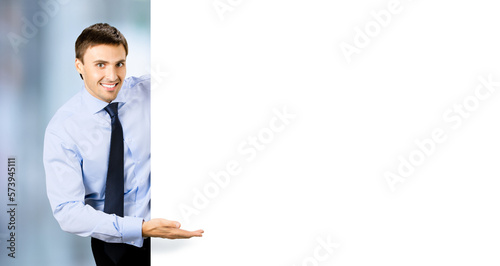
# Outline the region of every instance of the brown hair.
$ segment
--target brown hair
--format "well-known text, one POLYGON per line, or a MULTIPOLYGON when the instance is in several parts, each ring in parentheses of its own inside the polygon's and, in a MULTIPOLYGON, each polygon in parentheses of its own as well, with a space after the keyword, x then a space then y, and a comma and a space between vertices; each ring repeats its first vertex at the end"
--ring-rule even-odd
MULTIPOLYGON (((83 62, 83 57, 87 49, 90 47, 102 44, 123 45, 127 56, 128 54, 128 45, 126 39, 119 30, 112 26, 106 23, 98 23, 85 28, 82 32, 77 39, 75 43, 75 54, 76 58, 83 62)), ((83 79, 82 75, 80 75, 82 78, 83 79)))

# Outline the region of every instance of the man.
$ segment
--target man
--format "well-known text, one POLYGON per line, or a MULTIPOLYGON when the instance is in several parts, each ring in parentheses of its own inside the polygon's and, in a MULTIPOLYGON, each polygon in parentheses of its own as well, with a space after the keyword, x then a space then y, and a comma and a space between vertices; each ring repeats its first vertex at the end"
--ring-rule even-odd
POLYGON ((44 148, 44 163, 46 174, 47 193, 54 216, 63 230, 82 236, 92 236, 92 250, 97 265, 150 265, 150 237, 158 237, 171 239, 201 237, 204 230, 188 231, 182 230, 178 222, 161 219, 150 219, 150 81, 149 77, 133 77, 125 79, 128 48, 126 39, 116 28, 104 23, 98 23, 83 30, 75 44, 75 65, 84 83, 84 87, 55 113, 46 130, 44 148))

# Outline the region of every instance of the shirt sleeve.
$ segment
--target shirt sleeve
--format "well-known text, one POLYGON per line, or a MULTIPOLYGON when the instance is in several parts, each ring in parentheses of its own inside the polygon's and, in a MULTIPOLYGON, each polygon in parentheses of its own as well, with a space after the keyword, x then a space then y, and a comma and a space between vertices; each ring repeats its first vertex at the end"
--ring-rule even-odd
POLYGON ((75 147, 72 147, 53 131, 48 128, 45 135, 43 160, 46 174, 46 181, 47 193, 55 219, 57 220, 62 230, 84 237, 90 236, 107 242, 120 243, 125 243, 139 247, 143 246, 142 229, 143 218, 133 217, 128 216, 122 217, 100 211, 85 203, 85 187, 83 182, 82 167, 83 162, 75 147))

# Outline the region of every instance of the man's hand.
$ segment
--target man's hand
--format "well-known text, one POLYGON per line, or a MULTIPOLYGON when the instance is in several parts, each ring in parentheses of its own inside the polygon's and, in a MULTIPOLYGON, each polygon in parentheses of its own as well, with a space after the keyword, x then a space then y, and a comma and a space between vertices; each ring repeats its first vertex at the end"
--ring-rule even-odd
POLYGON ((172 239, 185 239, 193 237, 201 237, 204 232, 203 230, 189 231, 184 230, 180 228, 180 222, 172 221, 160 218, 156 218, 146 222, 143 222, 142 231, 143 237, 156 237, 172 239))

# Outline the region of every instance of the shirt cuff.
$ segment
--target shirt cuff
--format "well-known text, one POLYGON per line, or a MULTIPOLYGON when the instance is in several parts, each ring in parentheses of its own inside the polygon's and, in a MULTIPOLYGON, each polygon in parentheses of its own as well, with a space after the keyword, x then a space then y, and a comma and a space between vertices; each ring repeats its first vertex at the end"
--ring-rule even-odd
POLYGON ((129 244, 138 247, 142 247, 143 245, 142 229, 143 219, 138 217, 125 216, 123 220, 123 226, 122 237, 123 243, 129 244))

